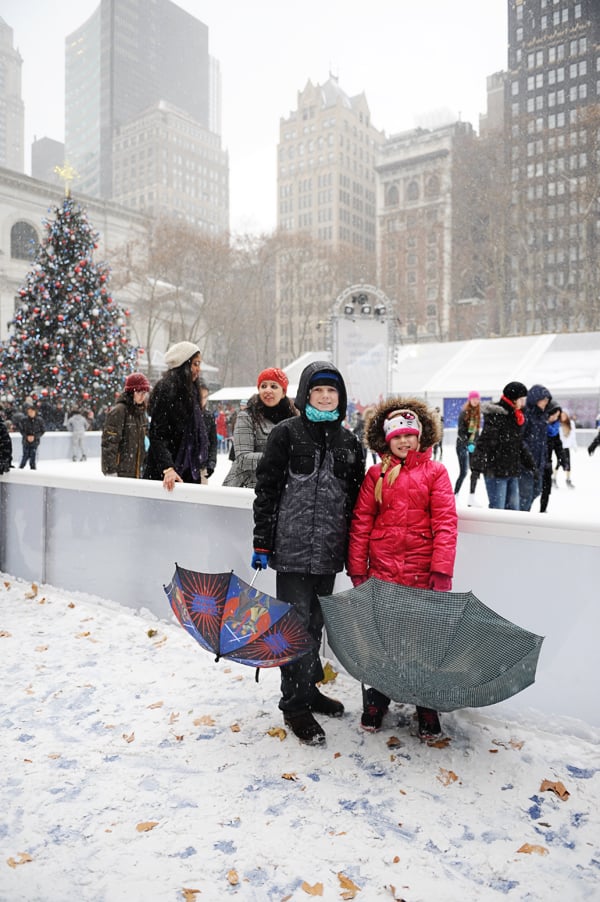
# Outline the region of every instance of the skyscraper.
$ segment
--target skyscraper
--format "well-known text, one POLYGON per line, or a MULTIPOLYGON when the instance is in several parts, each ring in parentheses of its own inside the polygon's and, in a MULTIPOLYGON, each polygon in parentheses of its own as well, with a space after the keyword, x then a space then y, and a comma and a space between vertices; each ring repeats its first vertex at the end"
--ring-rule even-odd
POLYGON ((214 98, 220 96, 214 83, 219 71, 208 54, 208 27, 169 0, 101 0, 100 5, 83 25, 66 38, 66 113, 65 134, 66 156, 79 173, 78 187, 81 191, 105 198, 115 199, 113 158, 116 136, 133 127, 136 132, 137 151, 129 156, 129 163, 135 167, 144 165, 147 149, 145 137, 155 146, 155 137, 132 126, 162 103, 190 120, 192 126, 209 131, 219 120, 219 111, 214 108, 214 98))
POLYGON ((511 224, 507 306, 517 332, 571 331, 600 328, 600 275, 597 264, 600 234, 600 4, 597 0, 508 0, 509 54, 507 104, 507 144, 510 150, 511 224))
POLYGON ((375 254, 376 210, 375 167, 377 150, 384 136, 372 125, 369 108, 364 93, 351 98, 342 90, 336 77, 331 75, 323 85, 314 85, 309 80, 303 91, 298 92, 297 108, 280 121, 280 138, 278 148, 278 227, 285 231, 294 232, 305 231, 334 248, 344 244, 375 254))
POLYGON ((13 30, 0 16, 0 166, 24 173, 24 106, 21 94, 21 73, 22 59, 18 51, 13 45, 13 30))

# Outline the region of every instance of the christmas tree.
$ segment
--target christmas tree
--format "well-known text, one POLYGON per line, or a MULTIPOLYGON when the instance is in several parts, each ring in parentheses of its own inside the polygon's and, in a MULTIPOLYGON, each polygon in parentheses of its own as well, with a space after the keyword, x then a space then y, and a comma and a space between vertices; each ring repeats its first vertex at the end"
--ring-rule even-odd
POLYGON ((138 350, 129 343, 126 326, 128 313, 115 303, 108 290, 109 270, 108 265, 93 263, 93 252, 97 248, 98 234, 91 228, 84 210, 75 204, 68 192, 62 205, 54 209, 54 218, 43 220, 45 234, 37 251, 34 264, 19 292, 20 303, 9 326, 9 338, 0 352, 0 390, 13 395, 19 404, 28 396, 34 399, 62 400, 68 408, 83 407, 97 411, 105 405, 111 405, 122 390, 126 376, 135 368, 138 350))

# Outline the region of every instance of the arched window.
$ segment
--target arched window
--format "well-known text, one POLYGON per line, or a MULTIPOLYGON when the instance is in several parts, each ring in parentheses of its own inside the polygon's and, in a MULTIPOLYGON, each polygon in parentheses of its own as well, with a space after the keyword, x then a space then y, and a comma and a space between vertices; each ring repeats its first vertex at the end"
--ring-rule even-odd
POLYGON ((407 186, 406 191, 406 197, 407 201, 415 201, 419 199, 419 188, 418 184, 416 180, 412 180, 407 186))
POLYGON ((426 195, 429 197, 437 197, 440 192, 440 184, 438 176, 431 176, 426 183, 426 195))
POLYGON ((397 186, 393 185, 389 187, 386 196, 386 206, 397 206, 399 203, 399 194, 397 186))
POLYGON ((18 259, 30 260, 34 257, 38 244, 38 236, 34 228, 28 222, 20 221, 13 225, 11 232, 11 258, 18 259))

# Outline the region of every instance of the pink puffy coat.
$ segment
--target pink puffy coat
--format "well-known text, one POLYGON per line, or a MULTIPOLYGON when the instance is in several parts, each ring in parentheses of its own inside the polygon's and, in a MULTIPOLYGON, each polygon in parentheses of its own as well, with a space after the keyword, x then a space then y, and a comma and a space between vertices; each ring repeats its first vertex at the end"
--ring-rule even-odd
POLYGON ((374 490, 381 471, 381 464, 374 465, 367 471, 354 509, 350 534, 347 571, 350 576, 367 576, 420 588, 428 588, 430 572, 453 576, 457 537, 457 518, 454 494, 446 468, 442 463, 431 459, 431 447, 424 451, 410 451, 394 483, 390 486, 386 474, 383 480, 381 505, 375 498, 374 490))

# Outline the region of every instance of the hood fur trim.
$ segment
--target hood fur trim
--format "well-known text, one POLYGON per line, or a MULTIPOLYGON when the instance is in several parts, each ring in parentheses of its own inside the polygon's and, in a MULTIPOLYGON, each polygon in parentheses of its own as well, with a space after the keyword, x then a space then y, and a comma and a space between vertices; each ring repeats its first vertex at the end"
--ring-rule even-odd
POLYGON ((397 409, 406 409, 414 411, 422 424, 422 432, 419 447, 422 452, 436 443, 441 439, 441 423, 437 414, 421 400, 417 398, 396 396, 387 399, 372 409, 371 413, 367 417, 365 427, 365 435, 367 446, 380 455, 388 453, 389 447, 385 440, 383 424, 388 414, 397 409))

